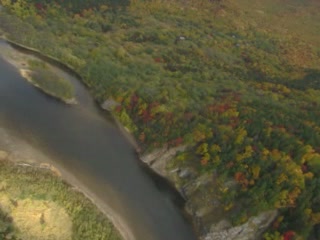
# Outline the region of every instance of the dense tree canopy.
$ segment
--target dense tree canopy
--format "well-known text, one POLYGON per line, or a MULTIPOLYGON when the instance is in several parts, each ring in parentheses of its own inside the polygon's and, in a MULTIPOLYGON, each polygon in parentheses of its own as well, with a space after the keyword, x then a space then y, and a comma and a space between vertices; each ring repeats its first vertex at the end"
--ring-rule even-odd
MULTIPOLYGON (((237 182, 237 189, 226 189, 222 193, 226 208, 231 213, 236 224, 263 210, 278 208, 280 215, 265 239, 276 239, 292 230, 306 239, 316 224, 320 224, 320 192, 319 188, 320 174, 320 71, 318 63, 320 59, 320 48, 307 33, 311 29, 305 29, 306 35, 301 37, 298 32, 288 30, 285 35, 276 25, 267 27, 254 13, 247 13, 235 3, 202 1, 133 1, 124 8, 115 10, 109 1, 56 1, 53 5, 50 1, 22 0, 17 1, 1 0, 2 4, 7 7, 7 12, 0 13, 0 26, 10 39, 37 48, 69 65, 79 73, 98 101, 112 98, 120 104, 112 112, 135 136, 144 151, 164 146, 171 147, 183 144, 190 147, 176 157, 175 164, 195 167, 199 173, 218 171, 221 181, 232 178, 237 182), (237 211, 240 204, 246 211, 237 211)), ((297 4, 295 14, 320 8, 316 3, 308 2, 303 6, 297 4)), ((292 14, 288 9, 280 9, 290 18, 292 14)), ((242 0, 244 7, 250 1, 242 0)), ((278 18, 268 15, 271 21, 278 18)), ((272 0, 265 13, 271 8, 272 0)))

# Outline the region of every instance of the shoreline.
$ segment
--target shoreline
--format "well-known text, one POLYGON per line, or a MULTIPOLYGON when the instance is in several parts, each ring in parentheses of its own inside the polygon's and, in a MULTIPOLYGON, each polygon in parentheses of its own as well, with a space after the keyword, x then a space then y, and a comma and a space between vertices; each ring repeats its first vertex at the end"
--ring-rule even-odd
MULTIPOLYGON (((149 155, 150 153, 144 153, 143 155, 138 143, 132 133, 113 115, 111 111, 104 109, 98 101, 92 97, 97 104, 100 111, 105 113, 109 113, 115 125, 118 129, 122 135, 129 143, 134 149, 137 155, 140 162, 145 165, 149 170, 162 177, 166 179, 179 195, 184 199, 185 199, 183 195, 171 180, 166 176, 162 174, 155 170, 149 162, 143 160, 145 154, 149 155)), ((72 67, 49 55, 44 55, 37 50, 21 44, 15 42, 8 39, 4 36, 0 36, 0 40, 2 40, 12 46, 14 50, 20 52, 14 47, 30 52, 24 54, 30 54, 44 61, 54 65, 71 74, 75 76, 81 84, 83 84, 90 94, 90 90, 83 80, 83 79, 72 67)), ((128 227, 121 227, 123 224, 120 223, 118 228, 118 224, 114 224, 115 228, 118 230, 125 240, 136 240, 128 227), (122 232, 125 232, 124 236, 122 232)), ((190 220, 191 227, 195 230, 195 225, 193 217, 184 209, 182 212, 187 215, 190 220)), ((111 215, 102 211, 110 220, 113 224, 112 213, 111 215)), ((98 202, 98 206, 93 199, 89 196, 88 198, 101 210, 98 202)), ((80 189, 81 192, 87 196, 87 194, 80 189)), ((59 171, 59 166, 56 166, 53 164, 59 171)), ((102 201, 100 204, 105 205, 102 201)), ((198 234, 197 239, 200 239, 198 234)), ((72 186, 76 185, 71 183, 72 186)))
MULTIPOLYGON (((49 55, 47 55, 43 54, 36 49, 23 45, 9 39, 5 36, 4 35, 0 36, 0 40, 4 41, 5 42, 14 47, 21 48, 22 50, 29 51, 31 55, 32 54, 33 54, 37 57, 46 62, 47 61, 51 64, 56 65, 61 68, 62 68, 62 70, 72 74, 73 75, 81 82, 89 92, 90 94, 90 90, 83 80, 83 78, 70 66, 69 65, 62 62, 58 59, 49 55)), ((141 158, 140 154, 141 152, 140 148, 136 140, 132 134, 126 129, 112 113, 113 112, 102 108, 100 103, 95 99, 92 97, 95 102, 96 102, 100 111, 110 113, 115 124, 124 136, 134 148, 135 150, 138 154, 141 161, 144 162, 141 158)), ((47 95, 49 93, 43 92, 47 95)), ((20 71, 19 66, 18 69, 20 71)), ((19 53, 19 50, 15 50, 18 51, 19 53)), ((13 64, 14 66, 14 63, 10 63, 13 64)))
MULTIPOLYGON (((101 199, 92 192, 74 176, 56 162, 48 157, 39 150, 30 145, 26 142, 14 136, 0 126, 0 148, 3 142, 9 142, 14 147, 7 146, 7 148, 1 149, 9 153, 8 161, 13 164, 26 167, 35 167, 39 171, 48 169, 59 178, 67 182, 74 191, 78 191, 85 195, 108 219, 124 240, 136 240, 132 232, 118 214, 101 199), (21 147, 21 150, 17 149, 21 147)), ((38 87, 29 80, 26 75, 31 70, 23 69, 24 63, 22 62, 18 62, 12 59, 8 59, 5 55, 3 59, 15 67, 19 72, 21 76, 45 94, 56 99, 55 97, 47 93, 38 87)), ((19 46, 21 48, 25 47, 15 43, 0 35, 0 39, 7 43, 19 46)), ((124 135, 129 133, 125 131, 123 126, 118 122, 117 127, 123 127, 122 131, 124 135)), ((132 145, 133 143, 127 134, 127 136, 126 136, 132 145)), ((34 51, 34 50, 26 47, 27 50, 34 51)), ((35 53, 40 55, 40 52, 35 51, 35 53)), ((74 71, 73 69, 69 68, 69 71, 74 71)), ((67 65, 60 64, 68 68, 67 65)), ((19 52, 18 50, 12 49, 15 51, 19 52)), ((50 58, 49 56, 45 56, 46 58, 50 58)), ((59 61, 54 59, 53 59, 55 61, 59 61)), ((116 119, 112 116, 116 120, 116 119)))
MULTIPOLYGON (((12 50, 6 48, 7 52, 7 53, 3 54, 3 58, 17 69, 22 77, 33 86, 48 96, 69 105, 73 105, 78 103, 75 97, 75 96, 71 98, 64 98, 63 96, 59 96, 55 93, 48 90, 44 87, 42 87, 34 81, 33 80, 31 75, 33 71, 28 63, 28 60, 31 60, 35 58, 38 58, 38 56, 30 56, 29 54, 21 52, 18 50, 13 48, 12 50), (11 53, 12 51, 13 55, 11 57, 11 53)), ((15 44, 5 38, 1 36, 0 35, 0 40, 1 40, 9 44, 15 44)), ((41 60, 39 61, 46 62, 46 61, 42 59, 38 59, 41 60)), ((51 73, 51 69, 47 71, 49 72, 50 71, 51 73)))
POLYGON ((43 88, 33 81, 31 76, 32 70, 26 69, 18 69, 21 76, 28 82, 48 96, 49 96, 62 102, 66 104, 71 105, 77 104, 77 100, 75 98, 67 99, 62 98, 57 96, 53 93, 51 93, 44 88, 43 88))
MULTIPOLYGON (((22 44, 20 44, 7 38, 6 36, 2 35, 0 35, 0 41, 2 40, 3 41, 14 47, 20 48, 23 50, 30 51, 30 54, 34 54, 37 57, 46 62, 47 60, 51 64, 57 65, 58 68, 59 66, 63 70, 68 72, 75 76, 85 87, 85 88, 90 92, 82 77, 70 66, 69 65, 62 62, 58 59, 49 55, 47 55, 40 53, 37 49, 31 48, 22 44)), ((140 161, 145 162, 141 159, 140 152, 140 148, 136 140, 132 134, 126 129, 126 127, 121 124, 118 120, 112 113, 111 111, 106 110, 102 108, 100 103, 97 100, 92 97, 99 107, 99 110, 110 113, 115 124, 122 133, 123 135, 135 149, 135 150, 139 155, 140 161)), ((14 64, 16 63, 10 63, 13 64, 20 72, 19 65, 18 67, 14 64)), ((43 92, 47 95, 49 93, 43 92)), ((15 50, 18 51, 19 53, 19 50, 15 50)), ((7 59, 4 60, 8 61, 7 59)), ((26 55, 28 54, 27 52, 26 55)))
POLYGON ((8 154, 6 160, 15 165, 22 167, 32 167, 40 171, 49 171, 53 173, 57 178, 60 178, 68 184, 72 190, 80 192, 96 206, 107 218, 111 222, 113 226, 119 233, 124 240, 136 240, 133 234, 130 229, 116 212, 111 209, 103 200, 98 197, 92 192, 74 176, 65 169, 59 164, 52 159, 45 155, 41 150, 37 149, 25 141, 20 139, 16 136, 4 128, 0 126, 0 152, 4 152, 8 154))

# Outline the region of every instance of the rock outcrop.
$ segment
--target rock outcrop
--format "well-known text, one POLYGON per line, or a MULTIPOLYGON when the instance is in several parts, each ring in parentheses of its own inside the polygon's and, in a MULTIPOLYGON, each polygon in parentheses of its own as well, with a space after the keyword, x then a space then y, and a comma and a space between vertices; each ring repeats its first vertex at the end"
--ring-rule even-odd
POLYGON ((110 99, 105 100, 101 105, 101 108, 105 110, 110 111, 115 107, 119 106, 120 104, 114 100, 110 98, 110 99))
POLYGON ((168 177, 168 173, 166 167, 168 162, 180 151, 184 151, 187 147, 183 145, 178 147, 170 148, 171 149, 166 148, 158 149, 152 152, 153 153, 146 154, 140 157, 141 160, 147 164, 156 172, 162 176, 167 177, 168 177))
POLYGON ((225 220, 221 220, 218 224, 213 224, 211 227, 210 232, 205 235, 202 239, 205 240, 256 240, 260 238, 262 233, 267 229, 277 216, 277 210, 271 210, 273 211, 262 212, 258 216, 252 217, 244 224, 237 226, 233 227, 229 222, 225 220))
POLYGON ((181 146, 170 149, 166 148, 158 149, 148 154, 141 156, 141 160, 146 163, 156 172, 171 181, 176 187, 178 191, 182 194, 186 201, 185 209, 192 217, 193 223, 199 234, 201 240, 256 240, 261 238, 262 233, 266 231, 270 224, 274 221, 278 214, 276 210, 263 212, 256 216, 250 218, 246 223, 234 227, 227 219, 227 212, 225 212, 223 205, 220 201, 219 194, 219 187, 226 188, 230 188, 237 187, 237 184, 232 180, 222 183, 218 183, 216 173, 200 174, 190 166, 180 166, 173 169, 168 169, 168 165, 177 152, 186 150, 186 146, 181 146))

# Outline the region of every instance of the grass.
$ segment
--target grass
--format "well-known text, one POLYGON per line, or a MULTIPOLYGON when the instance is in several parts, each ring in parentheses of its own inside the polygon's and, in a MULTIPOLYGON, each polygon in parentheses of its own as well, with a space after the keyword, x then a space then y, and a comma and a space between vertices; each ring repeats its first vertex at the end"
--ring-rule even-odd
POLYGON ((40 240, 49 239, 72 240, 72 223, 71 219, 63 207, 50 200, 38 200, 30 198, 20 199, 14 200, 16 197, 2 193, 0 193, 0 199, 2 211, 13 219, 13 223, 18 230, 17 237, 20 237, 26 240, 40 240))
POLYGON ((0 239, 48 240, 77 240, 81 239, 96 240, 100 239, 117 240, 121 239, 119 234, 105 216, 82 194, 71 189, 71 187, 48 170, 40 170, 34 167, 26 167, 16 166, 11 163, 4 160, 0 162, 0 239))
POLYGON ((237 224, 262 211, 277 208, 284 219, 273 232, 283 234, 292 229, 306 239, 317 222, 319 191, 316 187, 320 172, 315 167, 320 155, 319 119, 320 93, 319 87, 320 71, 319 64, 320 58, 319 1, 280 0, 198 1, 136 0, 124 9, 101 8, 70 11, 70 7, 51 5, 43 11, 27 11, 22 14, 13 6, 8 6, 10 14, 0 13, 0 25, 12 39, 38 49, 57 58, 77 71, 98 101, 112 98, 120 104, 112 113, 133 132, 143 151, 150 151, 156 148, 176 146, 183 143, 189 147, 175 164, 177 168, 191 167, 197 174, 191 181, 204 174, 217 172, 219 181, 224 182, 233 179, 237 182, 237 188, 223 194, 222 202, 232 209, 241 209, 238 220, 232 216, 237 224), (244 206, 236 205, 241 197, 244 206))
POLYGON ((67 80, 60 77, 51 70, 45 63, 39 61, 33 60, 28 61, 31 70, 30 77, 31 82, 48 94, 66 102, 70 102, 71 103, 74 98, 75 93, 73 85, 67 80))

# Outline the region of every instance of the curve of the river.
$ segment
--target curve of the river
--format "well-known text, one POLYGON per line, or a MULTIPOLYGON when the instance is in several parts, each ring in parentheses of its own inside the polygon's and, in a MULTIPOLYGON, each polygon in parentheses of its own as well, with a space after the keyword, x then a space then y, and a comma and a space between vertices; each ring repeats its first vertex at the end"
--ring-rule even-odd
MULTIPOLYGON (((110 206, 121 218, 130 229, 137 240, 195 240, 196 238, 189 222, 185 219, 181 210, 177 205, 179 198, 169 185, 146 169, 137 157, 134 149, 113 123, 106 120, 106 114, 97 107, 87 91, 74 77, 67 73, 62 71, 76 86, 78 105, 70 106, 61 103, 45 95, 24 80, 19 74, 18 70, 3 59, 0 51, 0 117, 1 125, 47 154, 57 160, 59 165, 75 176, 82 184, 110 206)), ((8 45, 4 41, 0 41, 1 45, 8 45)), ((57 68, 57 72, 62 70, 57 68)))

